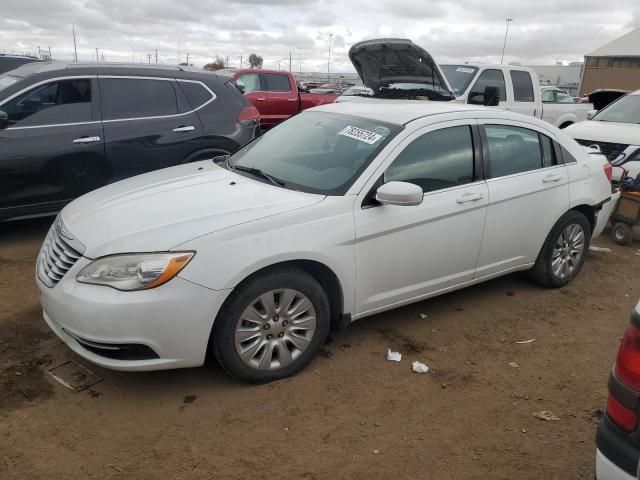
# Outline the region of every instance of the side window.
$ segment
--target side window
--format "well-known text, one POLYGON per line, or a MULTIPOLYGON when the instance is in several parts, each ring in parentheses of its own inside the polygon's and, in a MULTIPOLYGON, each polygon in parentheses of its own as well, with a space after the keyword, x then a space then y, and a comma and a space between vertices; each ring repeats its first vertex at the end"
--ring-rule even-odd
POLYGON ((482 72, 470 92, 468 98, 468 103, 483 104, 484 100, 484 92, 486 87, 491 86, 497 86, 500 91, 500 101, 506 101, 506 94, 505 81, 503 73, 501 70, 490 69, 482 72))
POLYGON ((494 178, 538 169, 542 167, 542 154, 538 132, 524 128, 504 125, 485 125, 489 154, 490 176, 494 178))
POLYGON ((7 113, 11 127, 28 126, 37 126, 57 124, 78 123, 91 121, 91 79, 69 79, 52 82, 35 88, 2 105, 1 109, 7 113))
POLYGON ((554 96, 554 91, 552 90, 544 90, 542 94, 542 102, 548 103, 552 103, 555 101, 554 96))
POLYGON ((543 134, 539 134, 541 142, 543 155, 543 167, 548 167, 556 165, 560 162, 557 161, 556 153, 554 145, 553 140, 543 134))
POLYGON ((421 187, 426 192, 466 184, 472 182, 474 178, 474 151, 470 126, 460 126, 441 129, 425 134, 412 142, 402 151, 385 172, 384 177, 385 182, 394 181, 403 181, 413 183, 421 187))
POLYGON ((291 87, 288 75, 276 74, 262 74, 263 78, 265 82, 265 90, 273 92, 291 92, 291 87))
POLYGON ((100 79, 101 100, 103 119, 108 120, 126 119, 159 116, 173 115, 178 112, 175 91, 171 81, 163 80, 117 78, 100 79))
POLYGON ((210 100, 212 97, 211 93, 200 83, 184 81, 179 81, 178 84, 185 95, 192 109, 197 109, 210 100))
POLYGON ((555 100, 559 103, 574 103, 573 97, 570 96, 567 92, 561 91, 557 91, 556 94, 557 99, 555 100))
POLYGON ((260 74, 243 74, 234 82, 239 86, 242 93, 246 94, 250 93, 254 91, 261 91, 262 89, 260 82, 260 74))
POLYGON ((534 92, 532 80, 530 74, 524 71, 511 70, 510 74, 513 86, 514 94, 514 100, 517 102, 534 102, 534 92))

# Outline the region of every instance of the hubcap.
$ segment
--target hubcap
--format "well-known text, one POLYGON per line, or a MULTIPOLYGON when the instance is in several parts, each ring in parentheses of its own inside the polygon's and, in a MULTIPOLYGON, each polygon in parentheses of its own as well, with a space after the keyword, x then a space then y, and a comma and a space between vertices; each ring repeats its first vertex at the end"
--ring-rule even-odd
POLYGON ((553 273, 557 278, 564 279, 573 274, 577 267, 584 252, 585 242, 585 236, 583 228, 577 224, 571 224, 565 228, 558 238, 554 247, 552 258, 552 267, 553 273))
POLYGON ((304 294, 292 289, 279 289, 267 292, 252 301, 244 310, 237 323, 235 333, 235 344, 237 353, 246 365, 261 370, 274 370, 287 366, 302 354, 308 347, 315 333, 316 327, 316 314, 313 304, 304 294))

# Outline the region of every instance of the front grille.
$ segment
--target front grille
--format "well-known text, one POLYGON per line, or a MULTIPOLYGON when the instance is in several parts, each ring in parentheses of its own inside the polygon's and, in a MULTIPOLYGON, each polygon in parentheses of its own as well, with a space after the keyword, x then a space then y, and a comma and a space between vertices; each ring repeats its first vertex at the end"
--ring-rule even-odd
POLYGON ((38 258, 38 265, 37 270, 39 279, 49 287, 53 287, 58 283, 81 256, 80 252, 73 248, 60 232, 61 226, 60 222, 56 221, 50 230, 44 242, 38 258))
POLYGON ((63 328, 64 332, 73 338, 85 349, 97 355, 111 359, 122 360, 148 360, 160 358, 156 352, 146 345, 129 343, 121 344, 96 342, 85 339, 74 334, 63 328))
POLYGON ((629 144, 623 144, 607 142, 595 141, 588 140, 576 139, 577 142, 582 145, 588 147, 592 145, 596 145, 599 146, 602 153, 610 161, 614 160, 628 148, 629 144))

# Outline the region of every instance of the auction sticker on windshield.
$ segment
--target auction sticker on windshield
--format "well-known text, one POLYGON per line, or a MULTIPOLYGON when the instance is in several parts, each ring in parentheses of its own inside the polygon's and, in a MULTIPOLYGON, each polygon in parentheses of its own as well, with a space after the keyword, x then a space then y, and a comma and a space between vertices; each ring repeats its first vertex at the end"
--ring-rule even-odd
POLYGON ((348 126, 338 133, 341 135, 361 141, 366 143, 372 145, 382 138, 382 135, 363 129, 353 126, 348 126))

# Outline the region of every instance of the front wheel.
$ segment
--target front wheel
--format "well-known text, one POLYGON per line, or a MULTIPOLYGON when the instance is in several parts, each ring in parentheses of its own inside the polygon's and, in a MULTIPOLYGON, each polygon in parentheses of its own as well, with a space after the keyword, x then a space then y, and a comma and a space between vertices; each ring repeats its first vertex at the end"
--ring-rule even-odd
POLYGON ((239 286, 222 309, 215 322, 210 344, 217 361, 226 372, 238 379, 253 383, 264 383, 291 376, 303 369, 315 356, 322 347, 329 332, 330 320, 330 310, 328 298, 323 288, 313 277, 302 269, 286 267, 255 275, 239 286))
POLYGON ((585 260, 590 241, 591 231, 589 222, 582 213, 575 211, 569 211, 558 220, 547 237, 538 256, 535 264, 530 273, 533 280, 542 285, 551 288, 558 288, 570 283, 580 270, 585 260))

